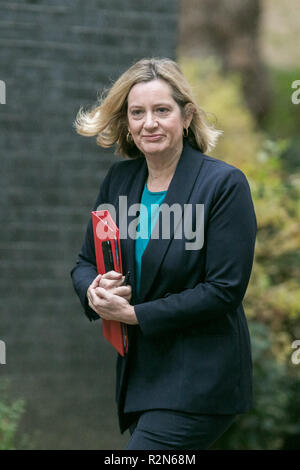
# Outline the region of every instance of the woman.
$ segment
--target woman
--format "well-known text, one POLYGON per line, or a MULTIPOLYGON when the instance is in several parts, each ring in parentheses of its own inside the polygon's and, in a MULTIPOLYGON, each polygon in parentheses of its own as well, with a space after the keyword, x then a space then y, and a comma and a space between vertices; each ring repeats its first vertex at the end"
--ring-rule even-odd
POLYGON ((116 211, 116 222, 131 229, 121 241, 124 271, 131 271, 131 286, 122 286, 123 276, 113 271, 97 277, 91 220, 76 265, 72 271, 73 284, 89 319, 102 318, 124 322, 128 327, 129 348, 125 357, 118 355, 116 396, 121 433, 130 428, 131 437, 126 449, 207 449, 231 424, 238 413, 247 412, 252 406, 252 369, 249 333, 242 304, 252 269, 256 231, 256 220, 247 179, 239 169, 204 154, 214 146, 221 132, 210 126, 192 96, 191 90, 177 64, 169 59, 145 59, 136 63, 117 80, 106 97, 90 112, 79 112, 76 122, 76 131, 85 136, 96 135, 98 144, 107 148, 117 143, 117 151, 128 159, 113 164, 104 180, 95 205, 112 204, 116 211), (140 202, 140 214, 129 210, 140 202), (125 195, 128 209, 126 215, 123 204, 125 195), (136 232, 132 237, 132 226, 135 221, 136 232))

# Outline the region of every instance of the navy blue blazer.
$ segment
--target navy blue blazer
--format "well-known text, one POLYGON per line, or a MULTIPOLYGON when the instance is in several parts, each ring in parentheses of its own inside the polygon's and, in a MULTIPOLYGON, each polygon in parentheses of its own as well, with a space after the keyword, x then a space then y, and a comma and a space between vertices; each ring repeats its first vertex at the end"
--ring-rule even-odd
MULTIPOLYGON (((207 156, 185 144, 182 154, 164 200, 165 205, 180 204, 183 210, 185 204, 204 204, 204 235, 203 246, 196 250, 186 250, 186 238, 174 236, 174 225, 168 238, 150 239, 142 258, 141 287, 139 298, 135 290, 135 239, 128 237, 121 240, 121 245, 124 271, 131 271, 132 296, 131 303, 134 307, 139 325, 128 326, 129 342, 128 354, 123 358, 118 353, 117 362, 116 395, 121 433, 128 428, 133 413, 149 409, 167 409, 206 414, 229 414, 247 412, 252 406, 252 365, 250 339, 242 302, 250 277, 253 261, 257 224, 248 182, 240 170, 220 160, 207 156)), ((123 214, 119 214, 119 196, 127 196, 127 206, 140 202, 148 172, 145 157, 113 163, 103 182, 93 210, 103 203, 113 204, 116 210, 116 222, 120 224, 123 214)), ((87 289, 97 274, 92 226, 90 219, 76 265, 71 272, 74 287, 89 319, 99 319, 98 315, 88 306, 86 295, 87 289)), ((137 218, 136 214, 128 217, 128 225, 137 218)), ((197 215, 193 210, 194 229, 197 215)))

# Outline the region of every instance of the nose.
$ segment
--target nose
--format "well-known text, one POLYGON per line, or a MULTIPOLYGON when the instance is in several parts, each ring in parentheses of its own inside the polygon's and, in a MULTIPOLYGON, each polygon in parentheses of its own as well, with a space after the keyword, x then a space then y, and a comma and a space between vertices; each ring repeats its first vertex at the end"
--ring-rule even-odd
POLYGON ((155 118, 155 117, 152 112, 148 112, 146 115, 144 124, 144 128, 150 130, 156 128, 158 125, 157 121, 155 118))

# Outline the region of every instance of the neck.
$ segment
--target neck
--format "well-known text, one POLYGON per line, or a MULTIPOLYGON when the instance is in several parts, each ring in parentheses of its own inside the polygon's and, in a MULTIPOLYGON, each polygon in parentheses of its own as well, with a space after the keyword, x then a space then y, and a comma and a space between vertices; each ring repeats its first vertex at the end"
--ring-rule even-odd
POLYGON ((168 189, 171 180, 175 172, 177 164, 182 152, 182 147, 171 155, 164 155, 160 154, 156 155, 145 156, 147 163, 148 169, 148 173, 147 186, 149 190, 155 191, 168 189))

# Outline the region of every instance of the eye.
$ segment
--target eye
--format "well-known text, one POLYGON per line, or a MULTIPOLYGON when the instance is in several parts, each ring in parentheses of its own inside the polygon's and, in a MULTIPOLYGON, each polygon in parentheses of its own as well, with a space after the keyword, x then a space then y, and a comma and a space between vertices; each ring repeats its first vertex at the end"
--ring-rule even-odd
POLYGON ((142 110, 140 109, 135 109, 131 110, 131 115, 134 117, 138 118, 142 116, 142 110))
POLYGON ((157 111, 161 114, 166 114, 169 110, 168 108, 164 107, 161 107, 157 108, 157 111))

